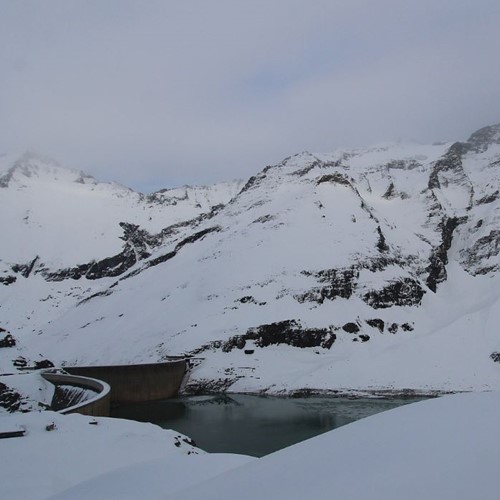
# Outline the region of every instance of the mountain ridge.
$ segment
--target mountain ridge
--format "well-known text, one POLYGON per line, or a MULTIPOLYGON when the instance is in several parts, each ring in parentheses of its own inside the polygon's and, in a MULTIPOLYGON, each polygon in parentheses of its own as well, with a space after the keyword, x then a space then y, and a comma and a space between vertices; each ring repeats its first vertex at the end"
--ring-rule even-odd
MULTIPOLYGON (((39 293, 31 292, 24 305, 2 302, 6 328, 22 340, 25 356, 33 360, 40 351, 56 363, 146 362, 164 359, 169 355, 189 354, 205 358, 192 372, 188 391, 227 390, 276 393, 297 390, 396 390, 451 391, 500 387, 500 368, 490 355, 500 350, 493 325, 500 319, 500 295, 496 290, 500 266, 500 203, 497 189, 500 184, 500 126, 496 125, 475 131, 467 141, 429 146, 395 144, 355 151, 340 150, 330 154, 299 153, 257 173, 224 204, 156 232, 157 244, 152 244, 142 226, 124 226, 129 252, 144 252, 123 268, 110 266, 117 272, 94 277, 84 273, 61 276, 57 282, 32 269, 27 278, 0 288, 0 292, 26 288, 30 279, 53 297, 41 303, 39 293), (32 309, 32 319, 22 318, 25 309, 32 309), (468 334, 474 324, 475 336, 468 334)), ((182 189, 173 193, 172 200, 184 198, 182 189)))

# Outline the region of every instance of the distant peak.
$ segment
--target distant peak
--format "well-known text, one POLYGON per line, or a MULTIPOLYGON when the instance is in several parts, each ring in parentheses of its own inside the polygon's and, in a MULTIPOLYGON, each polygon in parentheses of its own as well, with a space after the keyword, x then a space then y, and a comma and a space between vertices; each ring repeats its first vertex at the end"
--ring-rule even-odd
POLYGON ((466 142, 467 149, 477 152, 483 152, 487 150, 490 145, 495 144, 500 144, 500 123, 488 126, 487 126, 480 129, 473 133, 466 142))
POLYGON ((88 182, 95 182, 93 177, 75 169, 69 169, 62 166, 55 160, 47 156, 30 151, 28 151, 10 162, 10 167, 0 177, 0 187, 6 188, 13 180, 23 183, 36 179, 45 180, 63 180, 71 182, 87 183, 88 182))

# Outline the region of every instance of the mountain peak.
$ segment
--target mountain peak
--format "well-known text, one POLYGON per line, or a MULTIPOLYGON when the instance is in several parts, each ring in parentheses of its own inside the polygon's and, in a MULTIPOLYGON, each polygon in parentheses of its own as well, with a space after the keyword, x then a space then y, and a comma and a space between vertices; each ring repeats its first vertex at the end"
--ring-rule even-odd
POLYGON ((75 169, 69 169, 61 166, 58 162, 47 156, 45 156, 29 151, 27 151, 19 157, 6 163, 11 166, 2 174, 0 174, 0 187, 7 188, 14 180, 23 185, 36 180, 41 181, 52 181, 63 180, 71 182, 78 182, 83 183, 87 182, 96 183, 93 177, 75 169))
POLYGON ((483 152, 487 150, 490 145, 495 144, 500 144, 500 123, 488 126, 487 126, 480 129, 473 133, 466 142, 467 149, 476 152, 483 152))

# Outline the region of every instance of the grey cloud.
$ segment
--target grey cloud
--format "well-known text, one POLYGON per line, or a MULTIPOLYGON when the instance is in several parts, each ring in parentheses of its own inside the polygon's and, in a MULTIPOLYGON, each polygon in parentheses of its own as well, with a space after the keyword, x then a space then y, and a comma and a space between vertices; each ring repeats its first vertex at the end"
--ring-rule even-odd
POLYGON ((292 153, 306 149, 322 151, 389 140, 407 139, 425 142, 463 137, 480 126, 500 121, 500 70, 497 61, 499 45, 500 4, 491 0, 398 1, 394 0, 312 1, 147 1, 52 1, 3 2, 0 9, 0 150, 32 148, 107 180, 112 179, 145 190, 183 183, 204 183, 250 175, 292 153))

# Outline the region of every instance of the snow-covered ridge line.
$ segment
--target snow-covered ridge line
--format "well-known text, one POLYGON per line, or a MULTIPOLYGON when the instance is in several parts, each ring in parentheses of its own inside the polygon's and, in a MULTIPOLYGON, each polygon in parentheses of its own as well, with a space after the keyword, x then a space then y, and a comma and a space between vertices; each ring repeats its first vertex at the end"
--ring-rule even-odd
MULTIPOLYGON (((407 389, 428 393, 471 390, 500 387, 499 366, 491 356, 500 349, 494 333, 499 316, 500 224, 500 125, 476 131, 466 142, 426 146, 395 144, 353 152, 339 151, 329 154, 301 153, 260 171, 222 205, 170 224, 166 214, 179 213, 188 201, 184 190, 174 193, 171 204, 136 205, 142 215, 137 222, 118 221, 120 248, 99 258, 79 260, 67 266, 54 266, 42 261, 48 269, 73 270, 59 273, 58 281, 47 281, 37 264, 16 270, 17 281, 0 287, 0 305, 5 324, 20 341, 16 353, 34 360, 38 352, 59 363, 155 362, 169 355, 196 354, 206 358, 193 372, 187 391, 220 390, 275 393, 308 390, 401 391, 407 389), (154 208, 157 226, 146 216, 154 208)), ((35 228, 29 223, 34 214, 27 214, 29 232, 35 228)), ((13 275, 8 266, 0 278, 13 275)))

